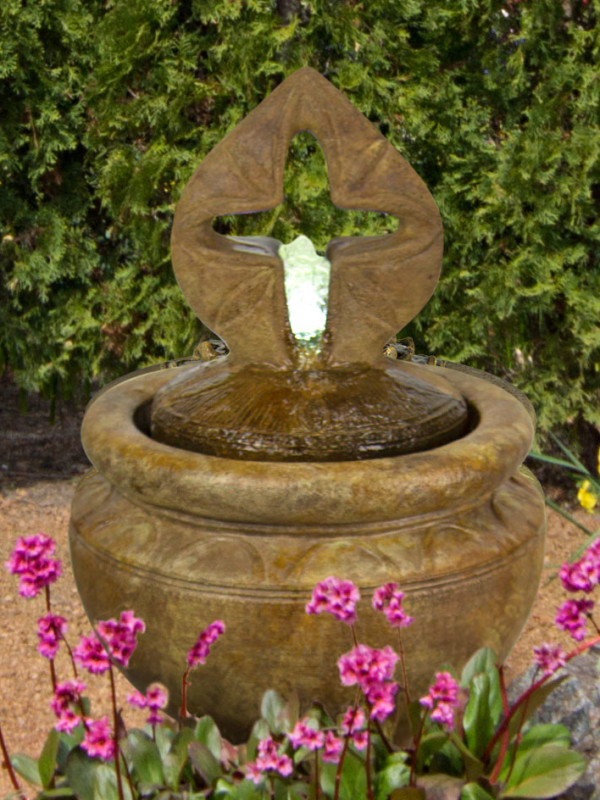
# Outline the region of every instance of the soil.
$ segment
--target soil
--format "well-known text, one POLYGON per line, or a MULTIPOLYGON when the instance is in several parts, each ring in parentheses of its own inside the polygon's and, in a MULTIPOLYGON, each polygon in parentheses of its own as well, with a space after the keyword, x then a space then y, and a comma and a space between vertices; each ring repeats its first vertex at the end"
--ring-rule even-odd
MULTIPOLYGON (((0 562, 7 560, 16 538, 41 531, 55 539, 63 565, 63 576, 52 588, 53 610, 69 620, 68 640, 73 643, 82 635, 90 632, 89 623, 79 600, 69 562, 67 536, 71 500, 80 476, 89 466, 79 440, 79 432, 83 409, 74 405, 63 406, 53 426, 49 424, 50 404, 36 396, 26 397, 27 414, 23 414, 19 394, 9 381, 0 378, 0 562)), ((50 680, 47 660, 37 653, 36 621, 45 612, 42 596, 26 600, 17 594, 17 579, 0 568, 0 722, 9 750, 38 756, 54 718, 49 706, 50 680)), ((564 599, 560 582, 555 578, 557 567, 585 541, 585 533, 549 508, 545 566, 537 598, 528 622, 507 661, 507 678, 509 682, 527 669, 531 662, 532 648, 543 642, 561 642, 568 650, 573 642, 567 637, 561 638, 553 623, 557 607, 564 599)), ((600 526, 600 514, 591 515, 572 506, 574 492, 565 494, 564 487, 544 486, 548 495, 565 506, 577 520, 593 531, 600 526)), ((110 705, 107 676, 85 676, 93 711, 97 715, 109 714, 110 705)), ((125 699, 132 686, 119 674, 117 682, 117 694, 128 725, 142 725, 144 713, 129 707, 125 699)), ((58 680, 70 678, 70 668, 64 653, 59 652, 56 665, 58 680)), ((0 772, 0 798, 11 791, 6 770, 0 772)))

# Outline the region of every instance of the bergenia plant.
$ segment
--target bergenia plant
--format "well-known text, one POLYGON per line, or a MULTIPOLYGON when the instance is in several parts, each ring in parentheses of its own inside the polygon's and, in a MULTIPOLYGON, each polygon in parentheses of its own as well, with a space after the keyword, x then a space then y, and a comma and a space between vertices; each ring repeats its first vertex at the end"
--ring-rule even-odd
POLYGON ((436 672, 426 693, 413 700, 408 684, 402 630, 414 622, 405 607, 405 595, 394 582, 375 589, 371 604, 386 617, 394 644, 379 649, 358 641, 355 626, 360 593, 352 582, 331 576, 317 584, 305 609, 308 614, 330 613, 349 628, 349 650, 337 658, 341 684, 348 687, 349 703, 337 719, 330 717, 321 705, 300 716, 297 697, 285 702, 273 691, 267 692, 248 743, 235 747, 223 739, 211 717, 194 718, 187 709, 186 697, 191 671, 203 665, 226 626, 217 619, 201 631, 182 665, 182 702, 176 723, 161 714, 168 701, 167 690, 158 683, 127 695, 128 703, 148 711, 145 729, 127 729, 117 706, 113 667, 126 667, 146 626, 132 611, 124 611, 119 618, 102 621, 72 649, 66 639, 67 621, 51 610, 49 586, 61 575, 53 541, 42 534, 19 540, 6 566, 19 577, 21 594, 30 598, 45 590, 45 613, 38 622, 39 651, 52 667, 52 707, 57 719, 38 760, 19 754, 10 757, 0 727, 0 747, 16 797, 27 798, 20 777, 33 787, 35 798, 77 798, 81 800, 193 799, 280 800, 425 800, 429 797, 486 800, 514 797, 554 797, 574 783, 586 767, 582 756, 569 749, 569 732, 561 725, 532 725, 529 718, 566 676, 558 673, 569 660, 600 641, 590 595, 600 582, 600 544, 593 544, 579 560, 562 566, 559 578, 571 596, 558 611, 556 621, 578 643, 569 653, 548 642, 534 649, 536 671, 530 685, 511 705, 508 700, 502 667, 487 647, 474 655, 458 678, 447 669, 436 672), (79 670, 109 676, 112 702, 111 715, 92 716, 79 670), (72 675, 57 680, 53 660, 62 645, 70 656, 72 675), (410 740, 396 742, 399 714, 409 720, 410 740))

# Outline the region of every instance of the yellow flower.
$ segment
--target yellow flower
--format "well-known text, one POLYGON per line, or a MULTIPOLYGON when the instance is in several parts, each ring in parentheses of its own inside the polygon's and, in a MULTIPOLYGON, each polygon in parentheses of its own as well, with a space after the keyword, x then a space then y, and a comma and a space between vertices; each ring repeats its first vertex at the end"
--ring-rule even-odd
POLYGON ((594 493, 589 491, 590 484, 590 480, 585 480, 578 491, 577 497, 580 504, 584 508, 590 513, 592 513, 598 502, 598 498, 594 493))

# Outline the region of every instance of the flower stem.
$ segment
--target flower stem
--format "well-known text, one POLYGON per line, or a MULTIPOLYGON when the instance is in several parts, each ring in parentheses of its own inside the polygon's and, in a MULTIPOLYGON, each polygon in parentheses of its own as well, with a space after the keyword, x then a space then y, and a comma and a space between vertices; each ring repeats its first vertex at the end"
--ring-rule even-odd
POLYGON ((185 721, 188 717, 187 704, 187 687, 189 684, 187 680, 190 671, 190 667, 188 666, 183 674, 182 678, 182 682, 181 705, 179 713, 179 729, 181 730, 185 721))
POLYGON ((341 777, 343 765, 349 744, 350 736, 348 733, 345 738, 344 744, 336 772, 335 779, 334 800, 339 800, 340 785, 341 781, 341 777))
POLYGON ((410 712, 410 705, 411 701, 408 684, 405 660, 405 656, 400 629, 397 629, 398 635, 398 645, 401 667, 403 678, 403 684, 406 708, 409 724, 411 727, 411 734, 415 735, 413 730, 412 732, 412 726, 410 712))
POLYGON ((351 624, 351 630, 353 641, 355 647, 358 647, 358 642, 355 628, 354 624, 351 624))
MULTIPOLYGON (((50 658, 49 661, 52 690, 53 695, 56 691, 56 672, 53 658, 50 658)), ((50 588, 47 584, 44 588, 45 592, 45 601, 46 609, 47 613, 51 613, 51 609, 50 588)))
POLYGON ((118 727, 119 723, 116 700, 116 692, 112 662, 109 667, 112 707, 113 713, 113 738, 114 746, 115 770, 117 781, 117 785, 119 800, 124 800, 120 763, 120 751, 118 737, 118 727))
POLYGON ((319 772, 319 751, 315 749, 315 800, 320 800, 320 793, 319 772))
POLYGON ((0 747, 4 761, 4 765, 8 772, 10 781, 14 788, 21 798, 25 799, 25 795, 19 784, 11 762, 2 731, 2 728, 0 724, 0 747))
POLYGON ((374 796, 372 787, 371 774, 371 735, 370 724, 367 727, 367 737, 366 760, 366 768, 367 796, 368 800, 374 800, 374 796))
MULTIPOLYGON (((523 704, 528 701, 530 696, 551 677, 558 670, 555 670, 551 673, 545 674, 531 685, 517 700, 503 720, 486 747, 482 757, 483 764, 487 763, 495 746, 508 728, 512 719, 523 704)), ((565 662, 567 662, 584 652, 591 647, 600 643, 600 635, 598 635, 580 645, 569 653, 565 658, 565 662)))
POLYGON ((409 783, 410 787, 416 787, 416 765, 419 748, 424 729, 425 723, 429 709, 426 708, 421 719, 419 730, 416 736, 413 740, 413 756, 411 764, 409 783))

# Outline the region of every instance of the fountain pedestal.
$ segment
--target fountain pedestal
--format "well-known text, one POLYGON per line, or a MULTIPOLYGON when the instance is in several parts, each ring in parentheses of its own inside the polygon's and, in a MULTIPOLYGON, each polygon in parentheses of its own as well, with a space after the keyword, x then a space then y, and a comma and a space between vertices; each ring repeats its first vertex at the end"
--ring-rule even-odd
MULTIPOLYGON (((321 699, 333 714, 348 706, 348 691, 339 684, 336 659, 350 647, 347 627, 333 620, 304 615, 313 585, 331 574, 353 581, 367 600, 377 586, 390 581, 399 583, 414 624, 403 633, 413 694, 422 693, 442 661, 460 668, 476 649, 488 644, 503 658, 517 638, 533 603, 542 566, 545 527, 544 502, 538 483, 521 465, 530 447, 535 425, 528 408, 514 393, 476 373, 385 359, 382 346, 426 303, 439 274, 442 229, 436 207, 419 178, 378 132, 321 76, 306 68, 292 75, 207 156, 190 181, 177 210, 173 234, 174 268, 187 298, 205 322, 225 337, 231 353, 212 362, 137 373, 100 393, 87 410, 81 437, 95 469, 82 480, 74 499, 71 523, 71 552, 78 589, 92 622, 132 608, 148 625, 126 675, 140 690, 156 679, 169 687, 172 713, 177 711, 186 653, 200 630, 217 617, 226 621, 227 634, 194 678, 187 700, 190 712, 212 714, 227 737, 239 742, 257 716, 261 693, 272 687, 284 695, 296 688, 303 705, 321 699), (255 210, 277 204, 287 142, 303 126, 315 131, 328 159, 333 200, 340 205, 391 211, 399 217, 399 231, 388 236, 333 240, 326 253, 331 265, 326 329, 317 348, 307 360, 288 326, 282 263, 274 240, 243 240, 217 236, 209 223, 217 214, 255 210), (253 182, 240 172, 242 154, 252 166, 253 182)), ((358 638, 378 648, 391 641, 386 619, 363 603, 357 625, 358 638)))

